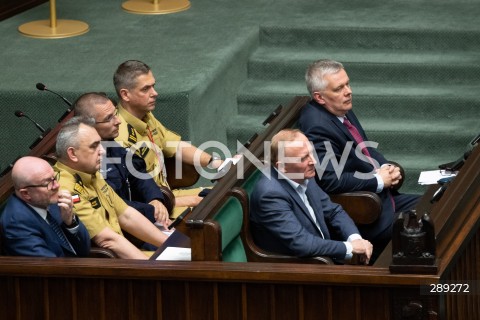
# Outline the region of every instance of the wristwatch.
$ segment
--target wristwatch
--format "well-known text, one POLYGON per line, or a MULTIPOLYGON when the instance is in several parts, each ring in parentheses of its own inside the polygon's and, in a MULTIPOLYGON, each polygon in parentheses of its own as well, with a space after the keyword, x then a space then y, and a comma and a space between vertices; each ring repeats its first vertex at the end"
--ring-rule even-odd
POLYGON ((78 226, 79 225, 78 221, 76 217, 76 215, 73 215, 71 224, 70 225, 66 225, 65 223, 65 225, 68 229, 72 229, 78 226))

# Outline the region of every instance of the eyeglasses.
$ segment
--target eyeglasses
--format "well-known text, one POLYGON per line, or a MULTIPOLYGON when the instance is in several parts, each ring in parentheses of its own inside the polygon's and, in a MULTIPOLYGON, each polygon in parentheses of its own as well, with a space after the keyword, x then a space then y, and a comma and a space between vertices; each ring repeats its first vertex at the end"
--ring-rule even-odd
POLYGON ((51 178, 50 179, 47 183, 39 185, 29 185, 22 188, 32 188, 41 187, 45 187, 49 190, 52 190, 54 186, 54 183, 55 181, 58 182, 60 177, 60 172, 56 172, 55 176, 51 178))
POLYGON ((115 113, 107 117, 105 120, 101 121, 95 121, 95 124, 99 124, 108 123, 112 122, 114 119, 118 117, 118 108, 116 108, 115 111, 115 113))

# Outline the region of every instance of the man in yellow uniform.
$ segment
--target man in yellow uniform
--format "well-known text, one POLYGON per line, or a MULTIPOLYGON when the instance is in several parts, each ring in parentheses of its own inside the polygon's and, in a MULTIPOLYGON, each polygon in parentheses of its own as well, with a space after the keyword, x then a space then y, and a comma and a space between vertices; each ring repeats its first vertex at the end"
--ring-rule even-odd
POLYGON ((100 163, 104 150, 100 143, 101 139, 94 127, 93 119, 74 117, 63 126, 58 135, 56 146, 58 161, 55 166, 60 173, 60 179, 62 186, 72 193, 72 197, 76 213, 86 227, 92 240, 97 246, 110 249, 121 258, 140 259, 148 259, 148 255, 144 253, 124 237, 122 230, 148 243, 159 246, 166 240, 167 236, 139 212, 125 203, 111 188, 99 173, 100 163))
MULTIPOLYGON (((119 136, 115 139, 125 147, 133 147, 137 153, 145 160, 147 171, 152 175, 159 186, 168 186, 164 164, 164 157, 172 157, 176 155, 177 151, 181 150, 182 161, 190 164, 194 164, 195 153, 199 153, 199 165, 203 167, 217 168, 222 164, 222 160, 198 149, 194 146, 181 140, 180 136, 164 127, 151 112, 155 109, 155 104, 158 94, 154 89, 155 79, 151 70, 145 63, 134 60, 130 60, 121 64, 117 69, 114 75, 114 84, 119 100, 118 106, 119 114, 122 123, 119 129, 119 136)), ((181 190, 172 190, 175 196, 176 206, 171 217, 175 218, 187 207, 197 206, 203 197, 198 196, 201 188, 181 190)))

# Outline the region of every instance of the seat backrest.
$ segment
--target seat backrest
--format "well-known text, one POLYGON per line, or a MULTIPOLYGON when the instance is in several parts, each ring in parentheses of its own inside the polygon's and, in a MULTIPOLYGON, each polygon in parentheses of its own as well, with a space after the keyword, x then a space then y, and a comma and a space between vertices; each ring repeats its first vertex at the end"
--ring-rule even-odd
POLYGON ((219 224, 221 235, 221 240, 222 260, 229 262, 247 262, 247 259, 245 251, 241 238, 241 233, 244 210, 242 204, 238 198, 234 196, 229 196, 225 202, 214 216, 213 220, 219 224))

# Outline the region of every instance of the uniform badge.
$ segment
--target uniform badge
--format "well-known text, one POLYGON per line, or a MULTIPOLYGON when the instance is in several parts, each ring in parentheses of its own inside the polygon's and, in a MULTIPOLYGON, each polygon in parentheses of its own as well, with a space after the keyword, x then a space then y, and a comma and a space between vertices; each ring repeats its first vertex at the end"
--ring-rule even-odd
POLYGON ((94 209, 97 209, 101 207, 101 205, 100 201, 98 197, 96 197, 94 198, 89 200, 91 204, 94 209))

